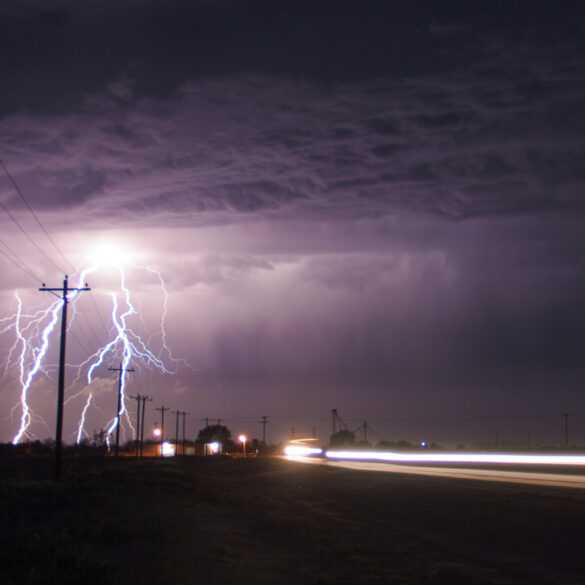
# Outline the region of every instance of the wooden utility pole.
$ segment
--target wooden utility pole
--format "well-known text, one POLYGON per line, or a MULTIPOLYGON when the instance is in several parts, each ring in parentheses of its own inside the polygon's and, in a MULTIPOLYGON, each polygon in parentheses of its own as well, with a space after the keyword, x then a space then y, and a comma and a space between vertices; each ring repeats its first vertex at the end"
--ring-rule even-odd
POLYGON ((172 413, 176 413, 177 418, 176 419, 176 442, 175 453, 178 454, 178 448, 179 426, 179 416, 183 416, 182 431, 182 454, 185 455, 185 417, 190 414, 184 411, 175 411, 172 413))
POLYGON ((138 457, 139 455, 140 430, 141 406, 141 400, 142 398, 140 394, 135 395, 137 396, 132 396, 129 398, 137 400, 137 418, 136 429, 135 452, 135 456, 138 457))
POLYGON ((178 455, 178 446, 179 426, 179 416, 181 413, 181 411, 174 411, 173 413, 177 414, 176 415, 176 427, 175 448, 175 455, 178 455))
POLYGON ((143 457, 143 445, 144 441, 143 436, 144 436, 145 418, 145 404, 147 401, 151 401, 154 399, 147 397, 149 396, 143 396, 142 409, 142 422, 141 426, 140 447, 140 456, 143 457))
POLYGON ((263 415, 261 418, 260 424, 262 425, 262 443, 265 448, 266 445, 266 426, 269 422, 268 417, 263 415))
POLYGON ((164 407, 164 405, 160 407, 162 408, 157 408, 155 409, 161 412, 161 457, 162 455, 162 444, 164 441, 164 412, 170 410, 170 407, 164 407))
POLYGON ((116 433, 115 454, 116 459, 119 454, 119 442, 120 420, 120 411, 122 407, 121 403, 121 399, 123 374, 125 372, 134 372, 135 370, 131 368, 124 368, 121 363, 119 368, 115 368, 109 367, 109 371, 115 371, 119 372, 118 383, 118 397, 117 401, 116 426, 116 433))
POLYGON ((72 291, 82 292, 91 290, 85 283, 85 287, 79 288, 70 288, 68 285, 68 276, 66 275, 61 288, 47 288, 44 282, 38 291, 56 293, 61 293, 62 305, 61 327, 60 348, 58 387, 57 414, 55 439, 56 443, 55 448, 55 468, 54 472, 55 480, 59 481, 61 476, 62 439, 64 398, 65 372, 66 337, 67 327, 67 313, 68 293, 72 291))
POLYGON ((182 442, 183 456, 185 453, 185 417, 191 414, 184 411, 181 412, 183 418, 182 435, 182 442))

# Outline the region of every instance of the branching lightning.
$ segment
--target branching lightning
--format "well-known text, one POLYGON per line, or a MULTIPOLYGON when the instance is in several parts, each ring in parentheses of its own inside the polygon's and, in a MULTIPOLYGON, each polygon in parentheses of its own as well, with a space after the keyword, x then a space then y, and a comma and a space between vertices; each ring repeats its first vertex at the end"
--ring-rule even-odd
MULTIPOLYGON (((156 369, 162 374, 174 374, 182 361, 174 358, 167 343, 166 325, 168 294, 161 273, 152 268, 130 264, 129 268, 150 279, 155 275, 162 297, 162 314, 156 330, 143 339, 136 327, 143 329, 145 322, 132 300, 125 267, 114 252, 106 258, 93 258, 88 268, 79 271, 77 279, 81 288, 91 273, 93 280, 99 281, 101 273, 108 273, 101 278, 113 278, 115 291, 106 293, 111 305, 108 329, 105 333, 107 340, 90 355, 75 363, 67 363, 67 370, 74 373, 66 389, 66 405, 80 404, 75 439, 78 443, 89 436, 85 429, 90 412, 95 411, 103 417, 98 401, 100 395, 108 392, 115 396, 119 388, 109 374, 98 378, 98 373, 113 365, 121 367, 120 382, 121 401, 119 419, 131 433, 135 433, 126 406, 127 370, 132 367, 136 369, 137 375, 144 369, 156 369), (153 343, 157 345, 156 349, 150 348, 153 343)), ((19 398, 12 410, 12 416, 18 419, 18 428, 11 441, 15 444, 34 437, 31 426, 35 418, 33 411, 34 397, 40 390, 39 376, 53 378, 58 366, 50 361, 58 341, 57 324, 61 315, 62 299, 55 299, 49 307, 27 313, 21 296, 16 292, 16 308, 11 315, 0 320, 0 335, 14 337, 2 366, 6 377, 14 369, 18 374, 19 398)), ((82 311, 79 292, 72 290, 67 297, 71 311, 67 331, 73 331, 82 311)), ((115 414, 102 423, 108 438, 116 428, 119 417, 115 414)), ((93 285, 92 289, 97 295, 104 294, 93 285)))

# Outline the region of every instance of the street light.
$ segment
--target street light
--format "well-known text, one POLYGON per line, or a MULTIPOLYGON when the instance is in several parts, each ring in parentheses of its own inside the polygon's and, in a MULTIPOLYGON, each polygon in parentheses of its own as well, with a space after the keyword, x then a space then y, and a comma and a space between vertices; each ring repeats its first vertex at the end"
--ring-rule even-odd
POLYGON ((241 443, 242 443, 243 447, 243 456, 246 457, 246 445, 247 437, 243 434, 238 437, 238 438, 241 443))
MULTIPOLYGON (((162 457, 162 431, 160 427, 159 428, 158 423, 155 423, 152 433, 156 440, 158 440, 161 442, 160 449, 160 454, 162 457)), ((156 447, 155 449, 155 454, 156 452, 156 447)))

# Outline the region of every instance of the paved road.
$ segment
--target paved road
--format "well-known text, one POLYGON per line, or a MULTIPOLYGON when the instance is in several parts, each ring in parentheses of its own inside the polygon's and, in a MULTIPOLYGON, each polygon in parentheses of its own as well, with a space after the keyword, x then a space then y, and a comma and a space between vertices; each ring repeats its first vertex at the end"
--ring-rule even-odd
POLYGON ((487 481, 574 488, 585 489, 585 475, 579 475, 575 473, 555 472, 521 471, 516 468, 512 469, 487 469, 451 466, 447 467, 437 467, 418 465, 414 466, 410 465, 362 461, 329 460, 317 458, 300 457, 294 459, 308 463, 328 465, 338 467, 363 471, 372 471, 446 477, 460 479, 469 479, 487 481))

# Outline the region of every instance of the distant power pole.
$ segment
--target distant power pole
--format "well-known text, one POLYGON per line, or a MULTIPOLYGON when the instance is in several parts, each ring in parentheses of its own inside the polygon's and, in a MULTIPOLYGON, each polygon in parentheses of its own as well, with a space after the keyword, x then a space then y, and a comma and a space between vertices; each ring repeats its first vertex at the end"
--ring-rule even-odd
POLYGON ((134 372, 135 370, 131 368, 124 369, 121 363, 119 368, 115 368, 109 367, 109 371, 115 371, 119 372, 118 381, 118 393, 117 406, 116 421, 117 419, 116 428, 116 435, 115 454, 116 459, 119 454, 119 439, 120 421, 121 399, 121 394, 123 374, 126 372, 134 372))
POLYGON ((153 401, 153 399, 147 396, 143 396, 142 409, 142 422, 141 426, 140 445, 140 456, 143 457, 144 432, 145 422, 145 405, 147 401, 153 401))
POLYGON ((183 418, 182 435, 182 448, 183 456, 185 453, 185 417, 191 414, 184 411, 183 411, 179 414, 181 414, 183 418))
POLYGON ((68 293, 71 291, 90 291, 86 283, 84 288, 70 288, 68 285, 68 277, 66 274, 62 288, 47 288, 44 282, 38 290, 44 292, 61 293, 62 305, 61 328, 59 369, 58 384, 57 418, 56 423, 56 431, 55 468, 54 472, 55 476, 55 480, 59 481, 61 477, 62 434, 63 422, 64 398, 65 364, 66 343, 67 321, 67 311, 68 293))
POLYGON ((209 417, 204 417, 206 418, 200 419, 205 422, 205 427, 208 427, 209 425, 209 417))
POLYGON ((178 446, 179 426, 179 415, 182 413, 178 410, 173 412, 176 416, 176 427, 175 448, 175 455, 178 455, 178 446))
POLYGON ((265 448, 266 445, 266 426, 269 422, 268 417, 263 415, 261 418, 260 424, 262 425, 262 443, 265 448))
MULTIPOLYGON (((171 409, 168 407, 165 408, 164 405, 160 408, 155 409, 161 412, 161 446, 164 441, 164 415, 165 411, 167 411, 171 409)), ((162 454, 162 447, 161 449, 161 456, 162 454)))
POLYGON ((146 395, 142 396, 138 393, 136 396, 132 396, 129 398, 137 400, 137 415, 136 438, 136 457, 142 456, 142 449, 144 430, 145 401, 151 401, 153 400, 146 395), (141 406, 141 400, 142 402, 142 409, 141 406))
POLYGON ((135 396, 132 396, 129 398, 137 400, 137 418, 136 429, 135 452, 135 456, 137 457, 139 456, 140 432, 140 428, 141 406, 141 401, 142 397, 139 393, 135 396))
POLYGON ((332 409, 332 435, 335 435, 336 431, 336 425, 337 413, 337 409, 332 409))
POLYGON ((295 427, 291 427, 290 432, 290 440, 295 439, 296 435, 296 431, 295 427))
POLYGON ((568 419, 569 415, 570 414, 566 413, 563 415, 565 419, 565 448, 568 449, 568 419))

